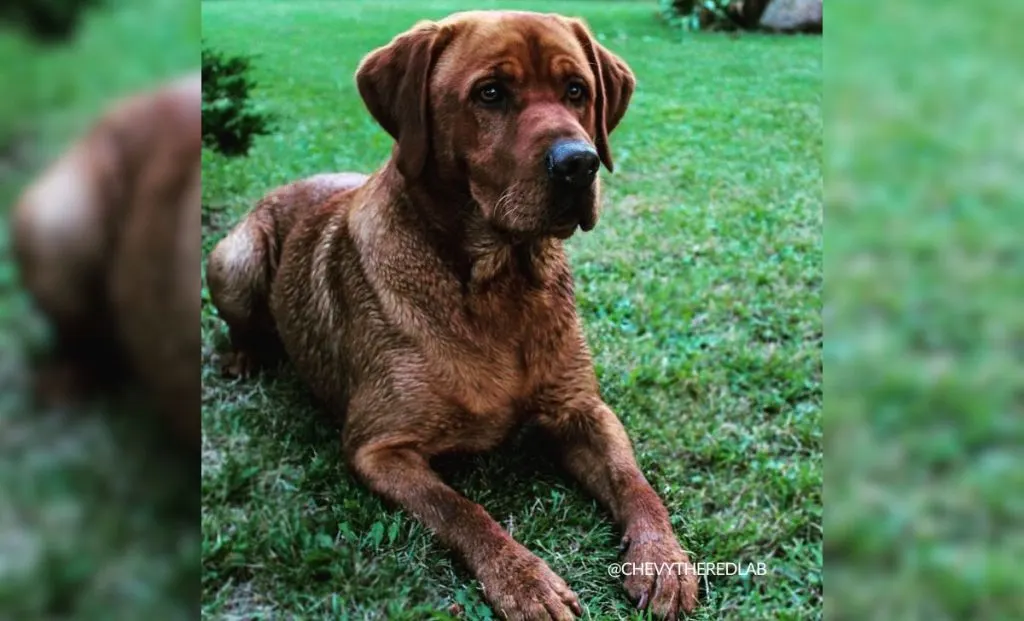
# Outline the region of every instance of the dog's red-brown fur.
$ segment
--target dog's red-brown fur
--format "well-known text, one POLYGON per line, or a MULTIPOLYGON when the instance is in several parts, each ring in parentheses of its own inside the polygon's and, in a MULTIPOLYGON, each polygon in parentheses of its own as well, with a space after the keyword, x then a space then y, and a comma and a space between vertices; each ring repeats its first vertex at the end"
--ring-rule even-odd
POLYGON ((545 154, 555 140, 582 140, 593 145, 607 169, 613 167, 608 135, 623 117, 635 84, 626 63, 597 43, 582 22, 557 16, 518 12, 472 12, 417 26, 369 55, 357 71, 357 84, 371 114, 397 140, 391 160, 366 180, 318 178, 277 191, 261 203, 209 256, 208 279, 213 300, 228 324, 236 350, 233 360, 258 357, 279 340, 288 357, 343 428, 341 443, 352 469, 371 489, 414 514, 466 560, 496 611, 510 619, 570 619, 581 610, 575 594, 543 561, 515 541, 480 507, 446 485, 430 467, 430 458, 451 451, 484 451, 497 445, 517 426, 530 420, 556 440, 568 471, 609 508, 624 532, 626 562, 676 564, 659 576, 634 574, 626 579, 628 595, 663 618, 694 608, 698 589, 686 555, 673 534, 666 509, 639 470, 622 424, 601 397, 575 307, 572 277, 561 239, 597 223, 598 183, 568 199, 555 194, 544 165, 545 154), (480 87, 499 81, 507 96, 502 105, 480 105, 480 87), (568 83, 584 84, 584 99, 566 98, 568 83), (326 201, 316 188, 339 188, 326 201), (568 209, 575 215, 567 224, 560 215, 568 209))

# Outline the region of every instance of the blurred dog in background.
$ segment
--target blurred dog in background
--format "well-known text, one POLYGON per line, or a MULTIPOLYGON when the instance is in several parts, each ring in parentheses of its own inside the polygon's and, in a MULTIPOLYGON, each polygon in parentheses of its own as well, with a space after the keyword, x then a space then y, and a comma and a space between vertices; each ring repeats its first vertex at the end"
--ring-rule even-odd
POLYGON ((130 377, 141 385, 178 434, 187 442, 198 447, 201 438, 199 365, 200 353, 200 272, 196 268, 201 252, 201 80, 198 73, 114 103, 89 132, 28 187, 13 210, 11 226, 15 256, 23 282, 41 311, 51 321, 56 340, 53 356, 36 375, 36 394, 44 402, 62 401, 130 377))

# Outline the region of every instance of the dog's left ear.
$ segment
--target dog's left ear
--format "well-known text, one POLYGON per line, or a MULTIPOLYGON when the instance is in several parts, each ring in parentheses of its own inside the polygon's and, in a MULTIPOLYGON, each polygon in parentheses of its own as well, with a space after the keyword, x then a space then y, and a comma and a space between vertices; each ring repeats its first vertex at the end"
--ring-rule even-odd
POLYGON ((400 172, 410 180, 420 175, 426 162, 430 148, 429 85, 431 72, 438 56, 451 39, 451 29, 432 22, 420 22, 408 31, 395 37, 389 44, 373 51, 363 59, 356 72, 356 81, 360 94, 373 117, 397 141, 393 157, 400 172))
POLYGON ((608 137, 624 116, 636 85, 635 77, 626 63, 599 43, 582 20, 570 19, 570 24, 588 59, 597 80, 595 98, 596 128, 596 144, 600 158, 609 172, 613 171, 613 164, 608 137))

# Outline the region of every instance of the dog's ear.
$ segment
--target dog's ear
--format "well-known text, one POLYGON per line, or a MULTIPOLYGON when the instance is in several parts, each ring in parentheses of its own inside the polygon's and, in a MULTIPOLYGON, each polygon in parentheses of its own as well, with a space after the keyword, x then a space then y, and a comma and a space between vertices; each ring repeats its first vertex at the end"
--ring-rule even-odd
POLYGON ((634 75, 626 63, 599 43, 582 20, 572 19, 570 23, 574 33, 584 50, 595 76, 596 82, 595 104, 596 122, 596 144, 601 161, 609 171, 613 171, 613 164, 608 137, 624 116, 635 88, 636 82, 634 75))
POLYGON ((377 121, 396 141, 394 156, 399 171, 408 178, 415 178, 421 174, 430 149, 429 85, 431 72, 438 57, 451 38, 451 29, 432 22, 420 22, 410 30, 396 37, 387 45, 375 50, 364 58, 356 72, 357 87, 369 111, 377 121))

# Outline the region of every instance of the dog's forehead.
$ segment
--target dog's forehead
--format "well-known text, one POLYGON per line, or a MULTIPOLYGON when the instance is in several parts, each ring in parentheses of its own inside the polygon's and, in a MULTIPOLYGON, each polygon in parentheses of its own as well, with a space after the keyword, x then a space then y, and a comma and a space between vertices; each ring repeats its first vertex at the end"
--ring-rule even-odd
POLYGON ((548 63, 554 58, 570 59, 580 64, 586 65, 586 56, 568 21, 556 15, 516 11, 473 11, 453 15, 441 23, 449 25, 454 31, 453 50, 456 62, 478 66, 489 66, 513 60, 527 70, 535 65, 548 63))

